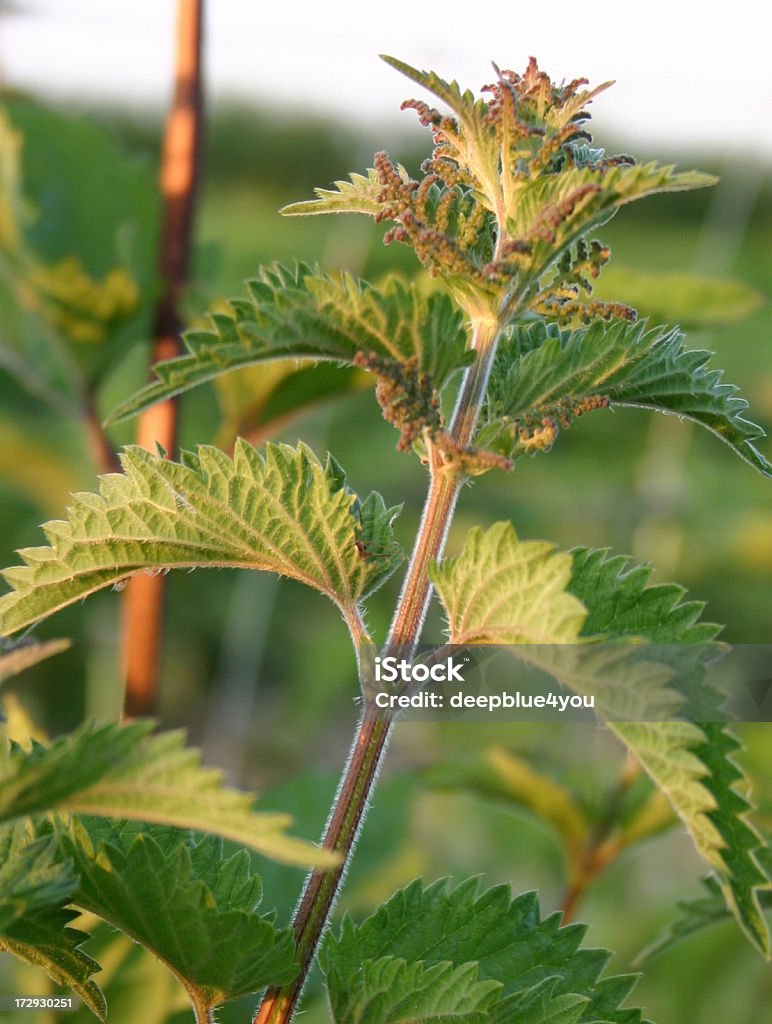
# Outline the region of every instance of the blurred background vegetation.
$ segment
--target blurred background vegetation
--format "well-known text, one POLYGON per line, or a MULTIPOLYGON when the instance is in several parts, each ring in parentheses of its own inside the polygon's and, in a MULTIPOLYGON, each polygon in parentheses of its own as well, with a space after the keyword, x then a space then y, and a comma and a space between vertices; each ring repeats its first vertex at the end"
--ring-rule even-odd
MULTIPOLYGON (((70 491, 94 488, 96 475, 82 403, 93 400, 100 418, 144 380, 154 295, 158 205, 154 190, 162 123, 152 114, 122 110, 56 111, 7 92, 0 199, 0 484, 2 565, 15 564, 14 549, 44 542, 37 524, 62 515, 70 491), (68 260, 74 253, 105 303, 96 317, 94 296, 68 260), (119 261, 137 288, 133 296, 106 275, 119 261), (21 180, 13 182, 14 138, 19 139, 21 180)), ((768 483, 709 436, 674 418, 624 410, 585 417, 545 455, 523 460, 512 475, 489 474, 465 491, 448 545, 453 552, 469 525, 511 518, 522 538, 551 539, 562 547, 606 545, 656 565, 656 581, 677 580, 707 604, 706 618, 726 624, 725 639, 737 643, 769 643, 772 600, 772 513, 768 483)), ((261 790, 264 807, 293 811, 299 833, 314 839, 324 821, 356 716, 354 663, 334 607, 296 584, 248 572, 202 572, 169 576, 160 717, 165 727, 181 726, 233 783, 261 790)), ((491 748, 504 748, 568 789, 576 806, 596 820, 624 765, 623 754, 602 730, 583 726, 455 726, 405 722, 399 725, 340 908, 361 914, 410 878, 481 873, 487 883, 510 881, 516 891, 539 888, 545 914, 559 907, 566 885, 566 852, 554 829, 529 811, 517 787, 492 799, 475 797, 471 785, 437 786, 436 766, 477 764, 491 748)), ((710 348, 761 424, 772 423, 771 305, 772 176, 768 167, 711 153, 636 153, 720 174, 716 189, 652 199, 625 210, 600 234, 615 253, 598 295, 629 302, 657 322, 681 322, 693 348, 710 348), (697 285, 685 273, 722 280, 697 285)), ((217 300, 236 295, 261 263, 302 259, 376 280, 387 272, 415 273, 412 252, 381 244, 383 229, 357 218, 281 219, 279 207, 368 164, 379 147, 414 170, 424 155, 411 136, 355 133, 342 124, 232 105, 210 113, 198 220, 195 283, 186 300, 191 325, 217 300)), ((381 417, 366 376, 322 366, 314 378, 295 366, 273 364, 230 376, 183 398, 181 442, 230 444, 235 434, 309 443, 320 455, 332 450, 359 493, 378 488, 389 504, 406 503, 396 531, 407 548, 417 524, 425 482, 418 460, 395 452, 396 435, 381 417)), ((116 718, 123 702, 118 660, 119 595, 107 591, 41 625, 38 637, 71 636, 72 649, 15 680, 3 692, 11 723, 22 715, 49 736, 71 729, 87 717, 116 718)), ((772 1021, 772 975, 731 922, 708 929, 649 966, 633 998, 657 1024, 761 1024, 772 1021)), ((577 915, 590 923, 589 943, 615 949, 614 967, 622 971, 673 917, 676 900, 698 895, 701 867, 677 828, 666 829, 623 855, 592 885, 577 915)), ((115 1021, 126 1024, 190 1019, 167 973, 106 931, 95 941, 112 950, 105 962, 128 965, 110 993, 115 1021)), ((744 764, 754 779, 761 826, 772 833, 772 732, 769 725, 743 726, 744 764)), ((299 871, 261 862, 267 903, 287 919, 303 878, 299 871)), ((369 623, 382 637, 399 584, 399 575, 373 598, 369 623)), ((0 989, 41 991, 41 981, 4 964, 0 989)), ((314 984, 307 1021, 326 1019, 314 984)), ((109 431, 116 445, 132 441, 133 423, 109 431)), ((224 1009, 222 1021, 245 1020, 244 1004, 224 1009)), ((426 639, 440 639, 442 622, 434 616, 426 639)), ((615 152, 613 137, 596 140, 615 152)))

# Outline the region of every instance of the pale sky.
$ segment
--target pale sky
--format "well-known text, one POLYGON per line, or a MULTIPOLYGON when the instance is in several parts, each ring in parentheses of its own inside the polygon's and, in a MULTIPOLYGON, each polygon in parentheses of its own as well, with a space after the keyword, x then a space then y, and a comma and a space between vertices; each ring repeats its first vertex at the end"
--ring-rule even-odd
MULTIPOLYGON (((593 106, 597 124, 612 127, 616 138, 640 144, 682 144, 715 151, 737 146, 744 152, 772 157, 772 4, 750 0, 721 4, 675 0, 487 0, 446 0, 442 4, 429 0, 327 0, 275 0, 270 4, 240 0, 209 0, 207 22, 206 71, 210 100, 236 95, 261 103, 289 103, 338 114, 347 109, 358 123, 414 115, 397 113, 400 101, 421 91, 377 59, 378 52, 390 53, 420 68, 431 68, 476 90, 491 79, 490 61, 522 72, 531 53, 556 80, 587 76, 593 85, 614 78, 617 84, 593 106)), ((48 94, 167 104, 175 0, 18 0, 30 13, 3 19, 0 30, 0 65, 6 82, 48 94)))

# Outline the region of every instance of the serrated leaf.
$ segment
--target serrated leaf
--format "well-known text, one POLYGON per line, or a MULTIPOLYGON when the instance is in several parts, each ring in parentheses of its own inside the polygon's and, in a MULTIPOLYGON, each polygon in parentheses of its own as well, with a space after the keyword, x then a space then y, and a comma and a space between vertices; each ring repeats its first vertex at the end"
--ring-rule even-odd
POLYGON ((259 878, 251 872, 248 854, 244 850, 224 860, 221 841, 210 836, 197 841, 161 826, 119 825, 85 818, 61 829, 60 839, 63 849, 73 860, 81 880, 74 900, 144 945, 168 965, 185 986, 202 1021, 213 1006, 272 984, 287 984, 297 974, 291 930, 277 930, 270 915, 257 914, 262 892, 259 878))
POLYGON ((328 977, 332 1018, 336 1024, 448 1024, 485 1024, 489 1019, 489 1009, 496 1000, 501 986, 495 982, 477 981, 477 968, 474 963, 455 967, 449 963, 439 963, 429 967, 421 963, 410 963, 398 958, 384 957, 377 960, 365 960, 353 984, 347 984, 333 973, 328 977))
MULTIPOLYGON (((317 199, 292 203, 283 207, 279 212, 287 216, 303 216, 334 213, 358 213, 375 216, 382 205, 377 196, 382 192, 383 187, 374 168, 369 168, 365 174, 352 173, 348 180, 336 180, 332 189, 314 188, 317 199)), ((399 168, 404 181, 410 180, 407 172, 403 168, 399 168)))
POLYGON ((294 214, 354 212, 395 223, 383 240, 408 244, 433 276, 441 275, 471 320, 495 319, 504 327, 530 308, 538 312, 547 299, 560 304, 588 284, 581 267, 595 278, 610 254, 598 243, 590 259, 573 260, 571 248, 584 242, 587 233, 610 219, 622 205, 651 194, 707 186, 717 181, 713 176, 652 163, 637 165, 630 157, 610 157, 586 144, 587 105, 611 83, 584 90, 585 79, 554 83, 532 57, 523 75, 494 67, 497 81, 482 88, 491 97, 487 101, 430 71, 423 71, 386 55, 384 61, 445 103, 454 116, 428 106, 422 99, 405 101, 432 132, 433 150, 416 181, 381 152, 366 175, 352 175, 350 182, 337 182, 335 190, 317 190, 317 199, 292 205, 283 212, 294 214))
POLYGON ((382 60, 408 78, 425 88, 447 104, 454 113, 460 117, 469 116, 473 109, 475 102, 474 96, 470 90, 466 90, 462 93, 458 83, 454 80, 449 83, 436 73, 432 71, 419 70, 396 58, 385 54, 380 54, 382 60))
POLYGON ((127 725, 83 726, 75 733, 58 739, 49 746, 33 743, 29 752, 14 744, 0 763, 0 822, 48 812, 60 811, 161 823, 218 834, 280 861, 305 866, 333 867, 338 861, 314 845, 285 834, 292 820, 286 815, 253 811, 254 795, 223 788, 221 772, 201 767, 199 751, 184 747, 184 733, 177 731, 150 736, 152 722, 133 722, 127 725))
POLYGON ((511 523, 501 521, 484 533, 479 527, 468 532, 463 551, 458 557, 444 559, 441 564, 432 566, 429 574, 448 613, 449 639, 452 644, 532 644, 571 643, 576 641, 585 616, 584 606, 566 590, 571 574, 571 556, 555 552, 554 545, 544 542, 519 542, 511 523))
POLYGON ((531 435, 535 427, 543 427, 545 420, 552 425, 550 444, 561 424, 567 426, 574 415, 603 403, 674 413, 704 426, 729 445, 742 458, 765 475, 772 475, 772 466, 754 445, 765 432, 743 416, 749 404, 737 396, 737 387, 722 382, 722 371, 705 368, 712 353, 684 348, 684 335, 675 328, 652 328, 619 320, 611 325, 598 320, 586 329, 567 331, 540 322, 524 328, 515 328, 510 338, 501 345, 488 392, 487 421, 478 438, 478 444, 491 445, 514 456, 532 448, 531 435))
POLYGON ((66 639, 56 639, 40 642, 32 640, 15 644, 7 641, 0 637, 0 683, 32 666, 69 648, 71 642, 66 639))
POLYGON ((366 543, 372 539, 361 531, 352 510, 357 496, 332 479, 309 448, 267 445, 263 456, 245 442, 237 441, 233 461, 216 448, 204 446, 175 463, 136 447, 127 448, 120 457, 125 473, 100 477, 100 493, 76 493, 67 521, 52 521, 43 527, 52 546, 20 550, 26 565, 6 570, 4 574, 13 591, 0 598, 0 632, 11 633, 107 586, 119 583, 136 571, 156 572, 173 568, 228 567, 260 569, 288 576, 321 590, 339 606, 349 624, 357 617, 357 604, 394 572, 402 557, 388 527, 399 509, 387 509, 379 497, 370 499, 377 507, 378 532, 389 539, 377 558, 362 558, 356 540, 366 543))
POLYGON ((772 465, 754 444, 766 434, 759 426, 744 417, 749 404, 737 395, 738 387, 722 382, 723 371, 706 368, 712 352, 685 349, 683 335, 677 331, 672 331, 652 342, 648 358, 641 359, 626 378, 614 387, 611 398, 615 404, 673 413, 705 427, 726 443, 743 459, 766 476, 772 476, 772 465))
MULTIPOLYGON (((721 885, 713 875, 702 879, 703 895, 694 899, 679 901, 678 906, 681 915, 667 927, 658 938, 645 949, 637 958, 637 963, 644 963, 668 950, 675 945, 704 928, 729 918, 732 912, 728 906, 721 885)), ((772 852, 768 846, 757 852, 757 860, 766 863, 766 874, 769 885, 758 894, 761 907, 767 911, 772 909, 772 852)))
POLYGON ((706 604, 697 600, 685 601, 686 589, 674 583, 650 585, 652 566, 635 564, 629 556, 611 554, 608 549, 575 548, 572 552, 572 572, 569 589, 586 604, 588 614, 581 631, 584 636, 607 635, 619 639, 627 637, 644 638, 653 643, 669 645, 692 644, 700 662, 705 656, 705 645, 715 639, 721 628, 712 623, 699 621, 706 604))
POLYGON ((78 913, 65 909, 77 887, 77 878, 71 863, 57 859, 56 843, 52 835, 40 835, 28 823, 0 824, 0 951, 10 953, 27 963, 42 967, 54 981, 77 993, 92 1012, 103 1022, 107 1014, 103 994, 91 978, 100 965, 82 951, 81 945, 89 936, 70 926, 78 913))
POLYGON ((99 964, 82 951, 81 947, 88 936, 70 925, 78 917, 77 913, 66 909, 50 909, 18 920, 4 935, 0 935, 0 950, 10 953, 29 964, 42 968, 54 982, 76 993, 100 1021, 106 1021, 107 1008, 101 992, 91 976, 99 970, 99 964))
MULTIPOLYGON (((713 805, 698 816, 696 833, 694 816, 688 805, 673 806, 693 835, 700 851, 715 870, 727 903, 744 931, 765 956, 769 956, 769 934, 758 903, 758 890, 768 882, 757 860, 764 842, 747 820, 750 804, 736 787, 747 788, 743 773, 733 759, 740 745, 730 729, 721 708, 723 699, 704 678, 704 663, 719 627, 698 621, 703 607, 699 601, 683 601, 685 590, 673 584, 649 586, 651 567, 634 565, 626 556, 609 557, 607 552, 578 549, 575 553, 570 591, 586 604, 588 611, 584 634, 605 633, 617 638, 636 637, 658 644, 679 645, 679 669, 671 685, 681 693, 684 702, 681 711, 690 721, 699 723, 702 737, 689 751, 704 767, 698 784, 709 794, 713 805), (706 833, 699 819, 707 818, 714 833, 706 833)), ((662 728, 652 722, 649 728, 662 728)))
MULTIPOLYGON (((643 950, 636 960, 638 964, 643 964, 669 950, 674 946, 707 927, 729 919, 733 914, 728 907, 720 885, 715 877, 709 876, 703 880, 704 896, 678 902, 679 917, 669 925, 656 940, 643 950)), ((768 888, 760 892, 760 905, 767 910, 772 909, 772 893, 768 888)))
POLYGON ((574 994, 554 995, 557 984, 556 979, 548 978, 541 983, 523 992, 508 997, 501 1002, 492 1015, 492 1024, 576 1024, 583 1019, 584 1012, 589 1001, 588 997, 574 994))
POLYGON ((457 968, 476 963, 479 979, 501 983, 501 1001, 489 1008, 489 1020, 512 1024, 531 1018, 517 1015, 517 1007, 535 1007, 541 1001, 555 1010, 552 1016, 534 1016, 533 1020, 560 1020, 557 1010, 564 1012, 566 1022, 605 1022, 609 1024, 641 1024, 640 1011, 619 1009, 635 982, 634 976, 599 978, 611 955, 604 950, 579 948, 586 929, 582 924, 560 928, 560 913, 541 919, 536 893, 526 893, 512 900, 509 886, 500 885, 479 893, 479 879, 468 879, 452 890, 445 879, 424 888, 418 880, 399 891, 360 926, 345 918, 337 935, 328 935, 320 955, 320 963, 336 992, 330 998, 345 999, 344 988, 355 986, 362 963, 395 957, 427 968, 447 962, 457 968), (575 1008, 581 1006, 581 1015, 569 1015, 570 1000, 575 1008))
POLYGON ((446 560, 431 574, 448 615, 450 643, 519 644, 520 656, 580 693, 596 695, 596 712, 636 757, 685 824, 700 854, 719 874, 727 898, 743 928, 764 953, 768 953, 768 936, 755 891, 765 880, 753 855, 761 840, 743 818, 750 805, 734 788, 743 777, 731 758, 738 745, 721 718, 719 696, 700 684, 716 627, 697 623, 702 605, 682 602, 683 590, 670 584, 647 589, 650 569, 629 566, 627 558, 604 560, 604 553, 575 552, 571 565, 545 545, 519 544, 510 524, 497 524, 486 533, 472 529, 461 557, 446 560), (580 638, 601 634, 599 639, 633 638, 659 644, 680 644, 677 671, 671 685, 672 667, 647 658, 645 648, 577 643, 580 638))
POLYGON ((621 205, 658 193, 687 190, 714 185, 718 179, 714 176, 695 171, 678 172, 674 165, 662 165, 652 160, 645 164, 623 164, 616 166, 570 166, 555 174, 546 174, 526 179, 513 189, 507 211, 507 227, 512 238, 529 240, 532 245, 530 264, 532 278, 537 279, 551 267, 570 244, 609 220, 621 205), (564 206, 567 211, 553 218, 564 206), (545 223, 550 225, 545 235, 545 223))
POLYGON ((351 365, 358 353, 376 356, 398 367, 415 358, 419 370, 430 377, 434 388, 439 390, 455 370, 467 364, 474 355, 465 351, 466 337, 461 316, 447 296, 436 291, 424 296, 418 288, 391 277, 378 289, 347 274, 326 275, 301 263, 290 269, 278 265, 262 268, 258 277, 247 282, 248 298, 230 300, 230 312, 211 315, 211 329, 186 332, 184 338, 189 352, 154 367, 158 379, 118 406, 111 418, 116 421, 227 372, 269 360, 284 358, 309 358, 351 365))
MULTIPOLYGON (((188 1020, 190 1015, 190 1001, 184 988, 168 969, 151 952, 91 914, 82 914, 79 924, 90 932, 88 948, 100 965, 99 982, 109 1008, 109 1019, 120 1024, 169 1024, 174 1020, 188 1020)), ((85 1005, 66 1016, 67 1024, 93 1024, 93 1018, 85 1005)))
POLYGON ((77 885, 77 880, 71 864, 56 860, 56 843, 51 835, 38 835, 28 823, 2 823, 0 827, 0 932, 4 933, 13 922, 42 908, 60 907, 68 902, 77 885))

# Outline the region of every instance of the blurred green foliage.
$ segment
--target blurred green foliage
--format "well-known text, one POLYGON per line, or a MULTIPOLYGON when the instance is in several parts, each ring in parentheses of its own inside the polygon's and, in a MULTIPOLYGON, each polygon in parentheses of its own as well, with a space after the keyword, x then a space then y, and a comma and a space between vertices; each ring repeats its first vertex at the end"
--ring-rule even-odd
MULTIPOLYGON (((767 482, 688 424, 631 410, 584 418, 549 455, 522 460, 512 476, 491 473, 465 492, 450 539, 452 553, 469 526, 511 517, 522 538, 550 538, 562 546, 605 544, 656 565, 659 580, 676 579, 707 604, 705 619, 726 623, 725 639, 740 643, 768 642, 772 605, 772 512, 767 482)), ((297 584, 241 571, 169 576, 161 716, 165 725, 187 725, 212 762, 225 768, 233 781, 267 790, 264 808, 296 812, 299 834, 314 839, 323 822, 356 716, 354 666, 340 619, 330 604, 297 584)), ((458 762, 498 744, 560 782, 571 781, 584 807, 599 808, 622 766, 622 753, 602 730, 582 727, 443 726, 400 724, 340 908, 364 912, 410 877, 483 872, 487 883, 510 880, 515 891, 539 887, 545 911, 558 906, 566 880, 560 842, 524 808, 433 789, 415 772, 439 761, 458 762)), ((739 383, 759 422, 772 423, 772 306, 772 178, 769 168, 681 155, 678 163, 720 173, 717 189, 656 198, 623 213, 604 231, 615 256, 600 295, 634 304, 644 316, 690 321, 689 347, 714 348, 729 380, 739 383), (733 315, 706 316, 701 300, 668 271, 732 279, 733 315)), ((340 125, 235 107, 214 113, 208 133, 198 230, 197 275, 187 300, 191 323, 214 298, 233 295, 262 262, 297 258, 348 269, 371 280, 391 271, 414 272, 414 258, 406 248, 381 246, 382 229, 345 217, 282 220, 278 208, 364 165, 387 138, 367 138, 340 125)), ((0 487, 2 564, 13 563, 13 549, 42 542, 36 524, 62 510, 68 491, 93 487, 94 467, 84 428, 0 370, 0 487)), ((696 936, 648 968, 636 996, 657 1024, 761 1024, 772 1021, 772 975, 730 923, 696 936)), ((72 636, 72 649, 22 675, 11 689, 42 729, 56 735, 89 717, 114 718, 122 699, 117 662, 119 597, 108 592, 40 627, 39 636, 72 636)), ((396 437, 359 378, 351 378, 333 403, 313 400, 302 416, 282 419, 276 440, 305 440, 320 455, 333 450, 359 494, 377 486, 389 504, 406 502, 397 537, 408 546, 417 522, 425 480, 420 465, 395 450, 396 437)), ((579 915, 591 923, 590 941, 618 950, 614 968, 621 971, 673 916, 675 900, 698 893, 698 865, 683 837, 672 831, 619 858, 590 891, 579 915)), ((61 171, 59 198, 44 192, 52 164, 25 166, 27 197, 41 216, 31 240, 53 260, 66 253, 40 235, 52 209, 68 209, 67 235, 97 230, 90 198, 100 185, 62 170, 90 154, 78 127, 56 157, 43 145, 47 113, 26 113, 17 123, 61 171)), ((264 377, 249 371, 184 398, 182 445, 215 441, 249 406, 264 402, 264 377)), ((148 320, 140 318, 93 367, 94 399, 103 414, 144 380, 148 320)), ((101 144, 150 176, 159 149, 160 123, 152 117, 92 110, 101 144)), ((744 726, 745 764, 755 779, 762 826, 772 835, 772 725, 744 726)), ((103 181, 104 201, 138 203, 144 241, 136 272, 144 302, 153 300, 152 212, 127 184, 103 181)), ((268 896, 286 922, 303 873, 260 861, 268 896)), ((94 944, 113 947, 109 963, 131 958, 136 977, 158 994, 172 989, 140 955, 104 934, 94 944)), ((369 619, 375 633, 385 628, 399 581, 397 577, 375 597, 369 619)), ((422 155, 408 135, 389 144, 392 157, 414 168, 422 155)), ((132 1004, 124 979, 118 974, 121 1024, 151 1020, 132 1004)), ((218 1017, 227 1024, 244 1019, 250 1001, 228 1005, 218 1017)), ((327 1019, 312 982, 308 1022, 327 1019)), ((113 429, 116 444, 133 439, 132 423, 113 429)), ((442 622, 434 612, 427 632, 439 639, 442 622)), ((166 1022, 188 1019, 172 1001, 166 1022)), ((10 991, 15 981, 0 973, 0 989, 10 991)))

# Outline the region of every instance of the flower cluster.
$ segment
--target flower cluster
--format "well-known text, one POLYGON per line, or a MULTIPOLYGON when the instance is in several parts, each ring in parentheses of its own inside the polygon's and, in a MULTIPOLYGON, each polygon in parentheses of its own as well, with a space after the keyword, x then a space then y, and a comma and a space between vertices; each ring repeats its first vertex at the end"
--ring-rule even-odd
POLYGON ((509 424, 505 432, 509 447, 516 453, 518 449, 525 453, 545 452, 551 448, 561 429, 567 429, 571 426, 573 419, 593 410, 610 407, 610 398, 606 395, 591 395, 580 399, 564 399, 514 418, 509 424))
POLYGON ((438 397, 430 375, 419 370, 417 357, 412 357, 402 362, 381 357, 373 353, 358 352, 353 361, 355 365, 374 373, 377 379, 376 396, 385 419, 400 431, 400 437, 397 447, 399 451, 408 451, 426 429, 431 436, 442 428, 442 419, 438 397))
POLYGON ((613 205, 613 194, 609 195, 603 181, 610 169, 634 162, 627 156, 606 158, 600 150, 590 148, 591 135, 583 126, 589 117, 586 107, 605 85, 590 91, 584 78, 556 85, 532 58, 522 75, 495 67, 497 80, 481 89, 488 97, 479 99, 431 74, 409 72, 450 107, 452 114, 445 114, 421 100, 408 99, 401 108, 415 110, 421 124, 431 130, 433 149, 421 167, 422 177, 414 181, 383 152, 375 156, 377 222, 392 221, 383 241, 409 244, 432 275, 443 276, 471 316, 483 304, 489 313, 515 316, 532 309, 562 321, 588 322, 593 315, 630 317, 622 306, 580 306, 577 292, 591 293, 591 283, 609 257, 609 250, 598 241, 585 241, 583 227, 591 228, 613 205))
POLYGON ((456 276, 477 282, 483 288, 487 283, 486 256, 492 251, 490 241, 492 225, 484 207, 458 185, 449 186, 437 173, 427 172, 420 182, 404 178, 384 152, 375 154, 374 167, 382 187, 376 198, 381 207, 375 217, 376 224, 387 220, 396 222, 384 235, 384 243, 400 242, 411 246, 419 259, 432 275, 456 276))

